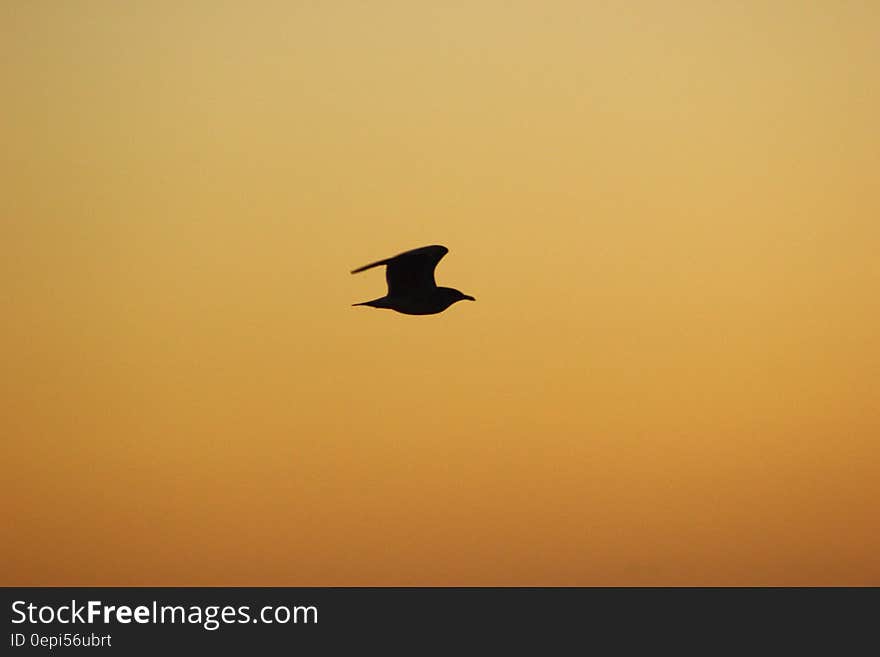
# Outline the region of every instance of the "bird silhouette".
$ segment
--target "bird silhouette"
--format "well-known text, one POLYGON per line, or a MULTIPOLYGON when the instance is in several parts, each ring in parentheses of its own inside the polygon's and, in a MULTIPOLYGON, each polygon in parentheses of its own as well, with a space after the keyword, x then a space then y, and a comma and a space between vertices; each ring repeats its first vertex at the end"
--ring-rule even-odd
POLYGON ((377 266, 385 265, 388 291, 384 297, 352 305, 391 309, 403 314, 416 315, 426 315, 440 313, 458 301, 465 300, 475 301, 474 297, 464 294, 457 289, 436 286, 434 275, 434 268, 448 251, 445 246, 433 245, 410 250, 392 257, 363 266, 352 271, 352 275, 377 266))

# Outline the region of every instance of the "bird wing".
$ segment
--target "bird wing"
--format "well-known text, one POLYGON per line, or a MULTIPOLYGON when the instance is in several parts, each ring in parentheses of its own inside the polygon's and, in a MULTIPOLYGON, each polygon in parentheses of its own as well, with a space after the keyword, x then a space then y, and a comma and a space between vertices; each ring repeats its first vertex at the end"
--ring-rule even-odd
POLYGON ((381 265, 386 265, 386 279, 388 286, 388 296, 404 296, 417 292, 435 288, 434 270, 439 261, 449 251, 446 247, 439 245, 432 245, 411 250, 392 257, 369 264, 352 271, 353 274, 381 265))

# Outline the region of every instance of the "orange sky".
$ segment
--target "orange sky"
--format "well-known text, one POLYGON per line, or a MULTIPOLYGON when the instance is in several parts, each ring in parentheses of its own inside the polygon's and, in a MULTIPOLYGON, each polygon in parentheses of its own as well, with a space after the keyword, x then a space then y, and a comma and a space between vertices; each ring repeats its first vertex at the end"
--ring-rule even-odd
POLYGON ((854 1, 634 2, 110 2, 5 2, 0 9, 0 79, 2 83, 0 237, 2 501, 2 585, 880 585, 880 342, 880 4, 854 1), (383 294, 382 270, 349 276, 351 268, 433 242, 450 247, 436 278, 478 298, 427 318, 349 306, 383 294))

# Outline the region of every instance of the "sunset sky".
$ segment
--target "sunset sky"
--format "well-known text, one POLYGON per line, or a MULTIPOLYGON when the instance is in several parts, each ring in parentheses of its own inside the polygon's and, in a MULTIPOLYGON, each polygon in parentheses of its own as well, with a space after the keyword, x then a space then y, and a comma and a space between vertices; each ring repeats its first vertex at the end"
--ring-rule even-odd
POLYGON ((880 585, 880 3, 854 0, 594 1, 87 1, 11 0, 0 4, 0 314, 1 564, 5 585, 880 585), (350 306, 385 293, 381 268, 350 276, 355 267, 428 243, 449 247, 436 279, 477 298, 426 318, 350 306))

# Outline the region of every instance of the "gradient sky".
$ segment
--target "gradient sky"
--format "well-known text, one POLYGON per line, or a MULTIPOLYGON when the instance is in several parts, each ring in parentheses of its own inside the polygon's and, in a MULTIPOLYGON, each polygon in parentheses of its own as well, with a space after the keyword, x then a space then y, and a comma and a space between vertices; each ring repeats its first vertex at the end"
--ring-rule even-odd
POLYGON ((0 4, 0 180, 0 287, 3 585, 880 585, 880 3, 863 1, 397 2, 11 1, 0 4), (384 292, 381 269, 350 276, 353 267, 433 242, 450 247, 437 279, 478 298, 427 318, 349 306, 384 292))

